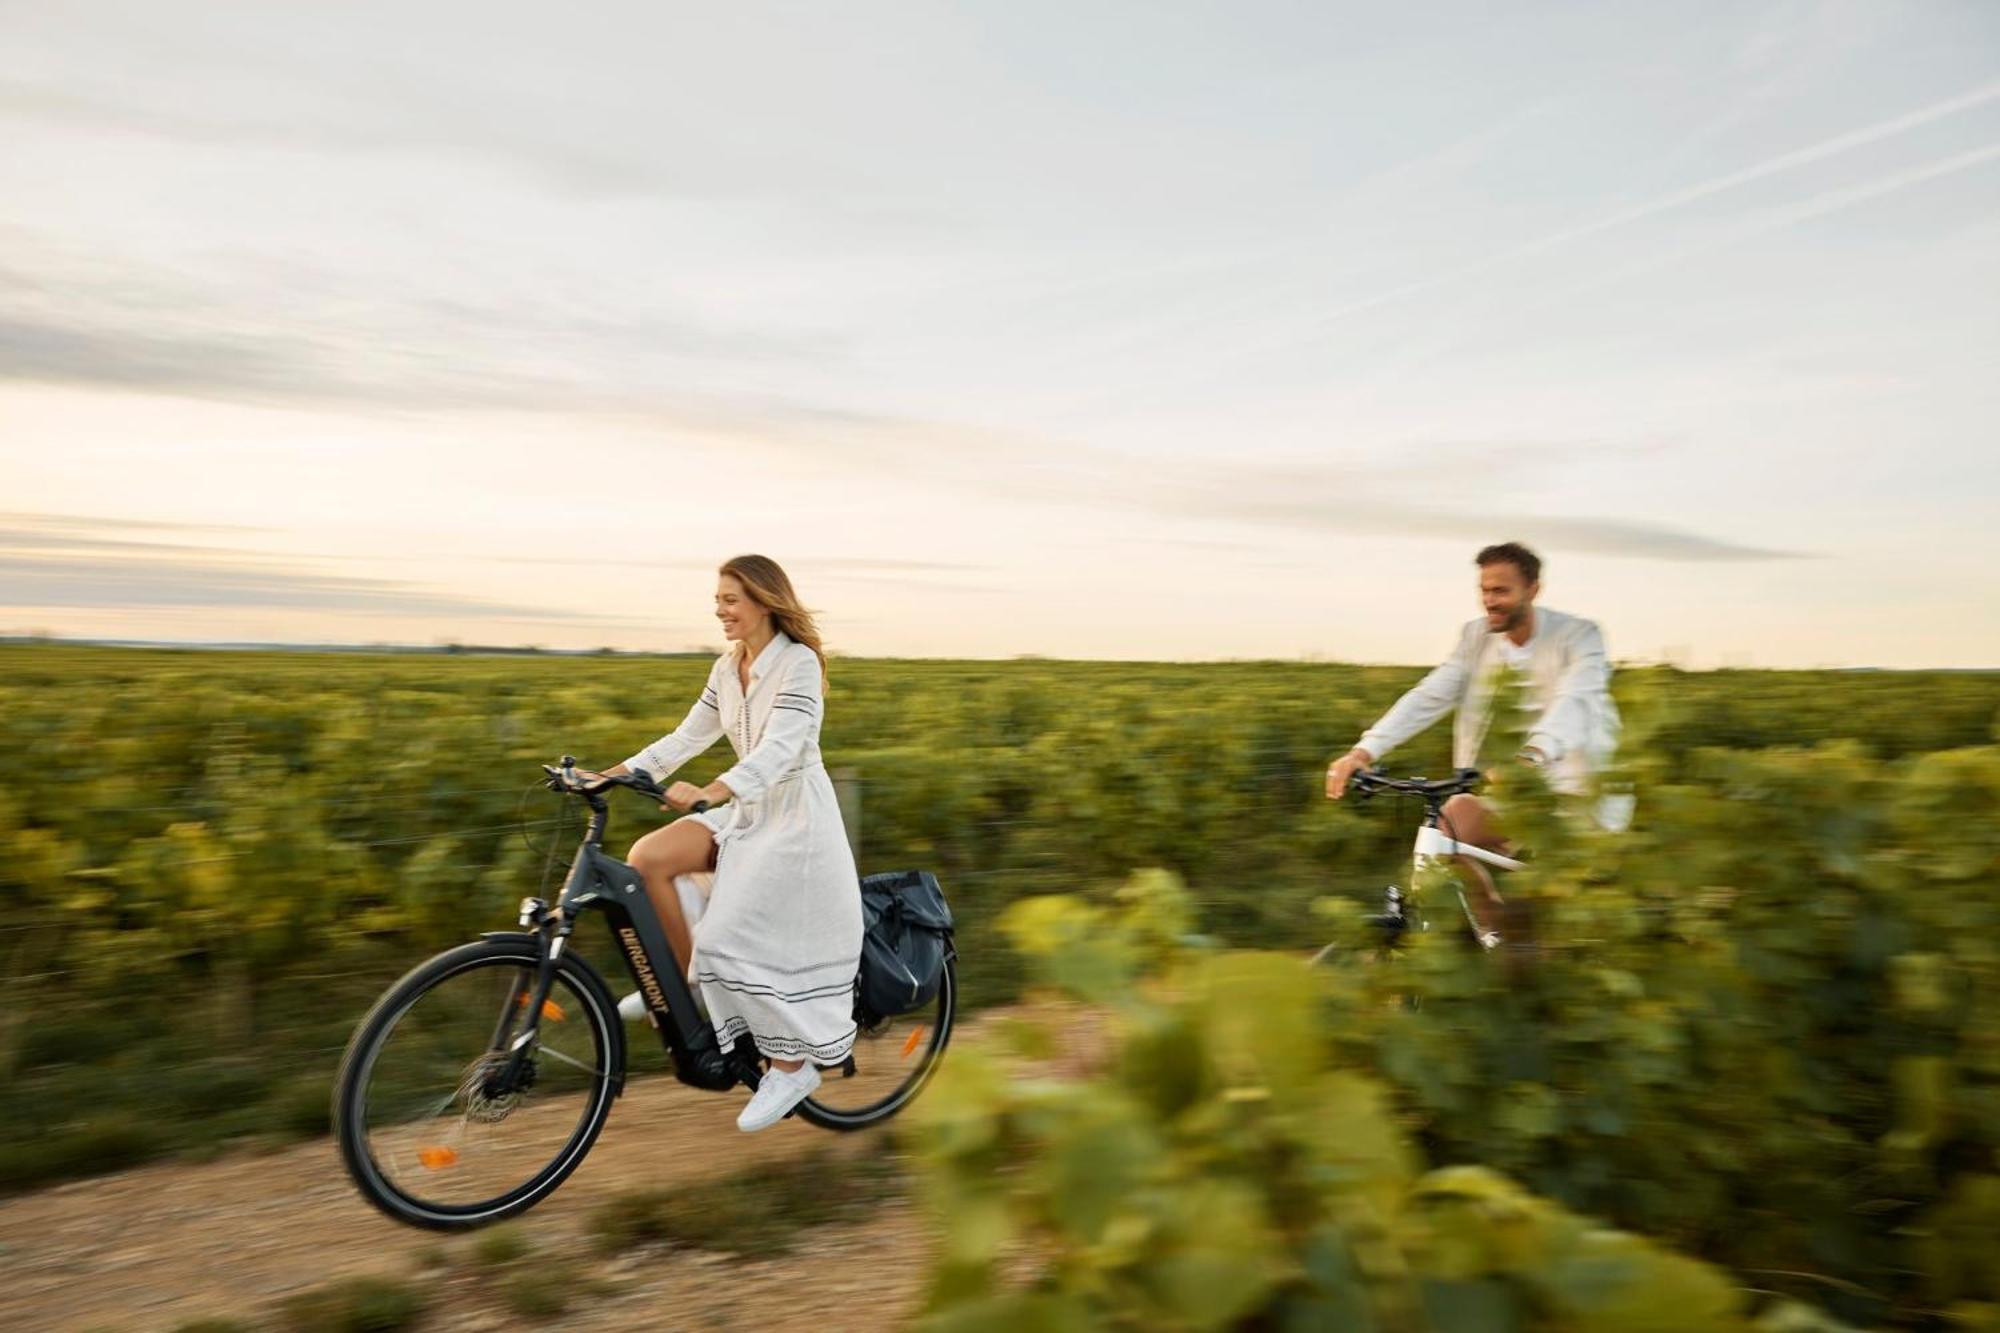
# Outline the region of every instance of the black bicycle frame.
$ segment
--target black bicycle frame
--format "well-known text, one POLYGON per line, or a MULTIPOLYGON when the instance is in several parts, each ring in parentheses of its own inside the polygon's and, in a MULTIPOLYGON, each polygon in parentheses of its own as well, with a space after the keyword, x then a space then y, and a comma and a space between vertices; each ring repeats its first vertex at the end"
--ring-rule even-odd
POLYGON ((524 1028, 514 1035, 509 1075, 531 1047, 559 959, 580 913, 591 910, 603 913, 667 1049, 677 1078, 694 1087, 720 1092, 741 1083, 756 1087, 760 1070, 752 1043, 739 1042, 727 1053, 720 1051, 714 1028, 695 1003, 638 870, 600 850, 608 816, 608 803, 600 790, 583 796, 592 812, 588 828, 570 868, 560 897, 553 910, 532 899, 525 903, 523 925, 538 928, 545 946, 524 1028))

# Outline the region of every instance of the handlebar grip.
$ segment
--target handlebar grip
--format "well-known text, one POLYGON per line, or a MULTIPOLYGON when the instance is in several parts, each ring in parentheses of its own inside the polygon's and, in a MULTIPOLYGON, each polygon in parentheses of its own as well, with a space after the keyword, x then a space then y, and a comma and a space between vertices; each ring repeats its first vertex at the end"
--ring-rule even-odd
POLYGON ((690 806, 690 813, 701 813, 705 812, 710 808, 710 804, 705 800, 698 800, 690 806))

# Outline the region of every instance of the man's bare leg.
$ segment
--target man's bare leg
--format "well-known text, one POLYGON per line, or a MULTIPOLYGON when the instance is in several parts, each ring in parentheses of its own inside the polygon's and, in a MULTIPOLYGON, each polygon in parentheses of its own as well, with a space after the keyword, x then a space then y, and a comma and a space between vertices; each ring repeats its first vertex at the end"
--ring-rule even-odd
MULTIPOLYGON (((1447 800, 1442 810, 1441 831, 1453 840, 1504 854, 1508 846, 1489 807, 1476 797, 1462 793, 1447 800)), ((1467 904, 1482 935, 1499 932, 1506 903, 1498 891, 1491 872, 1485 864, 1471 857, 1460 855, 1453 858, 1455 867, 1467 888, 1467 904)))

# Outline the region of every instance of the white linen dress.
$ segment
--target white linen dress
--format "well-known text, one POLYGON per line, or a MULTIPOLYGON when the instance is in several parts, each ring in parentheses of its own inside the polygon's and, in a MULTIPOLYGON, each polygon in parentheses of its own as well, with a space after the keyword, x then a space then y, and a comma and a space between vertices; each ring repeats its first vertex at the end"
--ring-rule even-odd
POLYGON ((858 877, 834 790, 817 746, 823 710, 820 661, 812 649, 780 631, 752 662, 747 692, 738 673, 737 646, 717 660, 700 698, 677 729, 624 762, 661 781, 727 733, 738 762, 718 777, 735 795, 725 806, 694 815, 716 835, 717 861, 711 898, 694 927, 690 970, 725 1051, 746 1034, 765 1057, 837 1065, 848 1055, 856 1034, 852 994, 861 952, 862 918, 858 877))

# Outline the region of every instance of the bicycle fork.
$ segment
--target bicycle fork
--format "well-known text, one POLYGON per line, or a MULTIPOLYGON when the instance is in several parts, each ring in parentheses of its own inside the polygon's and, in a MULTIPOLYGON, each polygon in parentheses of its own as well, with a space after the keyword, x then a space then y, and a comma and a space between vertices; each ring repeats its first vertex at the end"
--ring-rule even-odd
POLYGON ((489 1081, 501 1092, 513 1090, 538 1038, 540 1024, 553 987, 557 965, 574 925, 568 914, 559 911, 551 913, 540 898, 527 898, 521 903, 520 925, 533 930, 542 942, 541 958, 531 980, 526 972, 518 974, 496 1023, 494 1034, 489 1044, 489 1054, 507 1053, 507 1062, 489 1081), (514 1025, 518 1017, 526 1020, 517 1031, 514 1025))
POLYGON ((1419 897, 1441 879, 1450 881, 1462 912, 1476 934, 1479 927, 1452 866, 1452 852, 1457 844, 1434 824, 1426 823, 1417 830, 1413 858, 1411 883, 1413 894, 1419 897))

